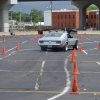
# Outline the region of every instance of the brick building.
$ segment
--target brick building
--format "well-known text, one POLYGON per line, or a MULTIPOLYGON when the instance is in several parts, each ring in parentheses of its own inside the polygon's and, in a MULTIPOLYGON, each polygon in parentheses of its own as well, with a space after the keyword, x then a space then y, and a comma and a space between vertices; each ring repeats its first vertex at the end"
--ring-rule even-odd
MULTIPOLYGON (((47 24, 48 22, 50 26, 50 22, 52 23, 52 28, 55 29, 64 29, 64 28, 68 29, 77 28, 78 30, 79 26, 79 11, 77 10, 61 10, 57 11, 53 11, 52 13, 52 17, 50 21, 50 16, 51 16, 50 12, 50 10, 48 15, 46 15, 46 13, 44 17, 48 17, 47 18, 44 18, 44 23, 45 25, 45 20, 46 22, 47 24), (45 19, 46 19, 48 20, 46 21, 45 19)), ((94 10, 92 11, 87 11, 86 14, 86 28, 90 28, 90 27, 94 28, 98 28, 98 17, 99 19, 98 15, 99 17, 98 10, 94 10)))

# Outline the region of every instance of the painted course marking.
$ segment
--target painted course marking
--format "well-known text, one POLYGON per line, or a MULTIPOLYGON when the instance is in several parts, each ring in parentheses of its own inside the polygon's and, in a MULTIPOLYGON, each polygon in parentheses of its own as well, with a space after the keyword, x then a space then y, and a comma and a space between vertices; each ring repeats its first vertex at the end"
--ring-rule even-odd
POLYGON ((35 90, 39 90, 41 77, 42 77, 44 65, 45 63, 45 61, 43 61, 41 67, 41 69, 36 82, 35 89, 35 90))
POLYGON ((80 43, 77 44, 80 44, 91 43, 95 43, 93 42, 84 42, 80 43))
POLYGON ((64 69, 66 73, 66 86, 63 91, 59 94, 52 97, 46 100, 54 100, 67 93, 70 88, 70 83, 71 85, 70 79, 70 75, 67 69, 67 62, 68 62, 66 58, 65 62, 64 69))
POLYGON ((100 65, 100 62, 97 62, 98 65, 100 65))
MULTIPOLYGON (((42 91, 30 90, 12 90, 8 89, 10 90, 5 89, 1 89, 0 92, 1 93, 40 93, 53 94, 57 94, 61 92, 59 91, 42 91)), ((79 92, 82 94, 89 94, 100 95, 100 92, 79 92)), ((68 94, 70 93, 65 93, 68 94)))
POLYGON ((20 44, 23 44, 28 41, 25 41, 20 44))
POLYGON ((87 56, 88 54, 84 49, 83 51, 87 56))

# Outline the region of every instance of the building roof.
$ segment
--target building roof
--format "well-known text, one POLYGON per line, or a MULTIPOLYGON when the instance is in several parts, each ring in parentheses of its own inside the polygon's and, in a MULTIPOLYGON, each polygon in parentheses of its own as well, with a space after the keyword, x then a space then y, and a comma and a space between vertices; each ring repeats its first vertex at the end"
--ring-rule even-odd
MULTIPOLYGON (((66 9, 63 9, 59 10, 52 10, 53 13, 54 12, 78 12, 80 10, 70 10, 66 9)), ((89 12, 98 12, 100 10, 88 10, 90 11, 86 11, 89 12)), ((51 10, 47 10, 43 12, 46 12, 44 13, 48 12, 47 13, 50 12, 51 12, 51 10)))

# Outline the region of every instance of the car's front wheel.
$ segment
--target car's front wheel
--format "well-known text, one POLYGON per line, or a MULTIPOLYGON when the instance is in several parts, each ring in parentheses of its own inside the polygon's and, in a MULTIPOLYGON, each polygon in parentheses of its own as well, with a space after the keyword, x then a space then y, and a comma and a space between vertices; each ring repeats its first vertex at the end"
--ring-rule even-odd
POLYGON ((41 47, 42 52, 43 51, 47 51, 47 47, 41 47))
POLYGON ((68 44, 66 43, 62 49, 62 51, 67 51, 68 49, 68 44))

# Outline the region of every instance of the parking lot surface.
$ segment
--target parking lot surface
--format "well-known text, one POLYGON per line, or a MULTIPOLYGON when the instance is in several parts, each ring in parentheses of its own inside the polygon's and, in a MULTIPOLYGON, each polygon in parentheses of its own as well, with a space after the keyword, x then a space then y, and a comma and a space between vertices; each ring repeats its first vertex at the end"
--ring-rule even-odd
POLYGON ((66 52, 64 52, 56 50, 48 50, 45 52, 41 51, 40 47, 38 45, 38 37, 33 35, 15 36, 4 36, 0 37, 0 49, 1 53, 0 58, 0 100, 100 100, 100 49, 98 49, 98 46, 100 42, 100 38, 99 35, 95 34, 89 35, 78 35, 74 34, 74 37, 78 37, 79 39, 79 48, 81 44, 82 48, 83 46, 83 52, 80 52, 80 48, 77 51, 76 61, 77 61, 80 74, 76 75, 78 80, 78 86, 80 94, 70 94, 72 87, 74 74, 72 74, 74 65, 73 61, 72 63, 71 61, 73 50, 69 50, 66 52), (6 49, 6 54, 2 55, 3 50, 4 46, 6 49), (15 50, 18 43, 20 47, 19 50, 15 50), (5 43, 3 40, 5 37, 5 43), (34 38, 34 41, 32 41, 32 38, 34 38))

